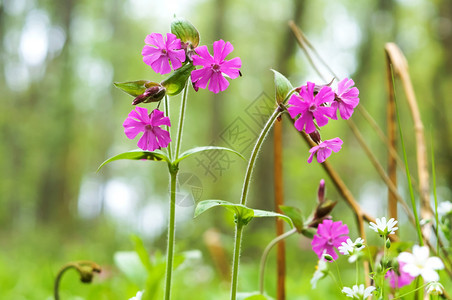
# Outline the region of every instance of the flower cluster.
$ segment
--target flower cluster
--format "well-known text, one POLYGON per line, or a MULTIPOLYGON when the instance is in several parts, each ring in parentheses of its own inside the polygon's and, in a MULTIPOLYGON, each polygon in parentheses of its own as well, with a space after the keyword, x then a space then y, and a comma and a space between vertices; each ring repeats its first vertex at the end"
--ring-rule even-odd
POLYGON ((357 238, 354 243, 351 239, 347 239, 346 242, 342 242, 338 249, 340 253, 349 257, 348 261, 351 263, 356 261, 358 259, 360 251, 365 248, 364 241, 362 238, 357 238))
MULTIPOLYGON (((188 63, 192 66, 190 75, 193 87, 197 92, 200 87, 216 93, 226 90, 229 85, 227 77, 234 79, 240 76, 241 60, 238 56, 230 60, 225 59, 234 49, 231 43, 220 40, 213 42, 213 56, 209 52, 207 46, 198 46, 198 41, 192 42, 193 37, 185 37, 187 40, 182 40, 175 34, 168 32, 165 36, 159 33, 153 33, 145 37, 145 45, 142 50, 143 62, 150 66, 154 72, 164 75, 177 70, 188 63), (196 69, 196 65, 202 68, 196 69)), ((143 150, 154 151, 155 149, 166 148, 171 141, 169 132, 161 128, 162 125, 170 126, 170 121, 168 117, 164 117, 162 112, 157 109, 148 114, 147 109, 137 107, 134 111, 132 111, 124 122, 125 134, 130 139, 134 139, 140 132, 144 132, 138 143, 138 147, 143 150)), ((150 86, 145 85, 146 89, 133 100, 133 105, 150 102, 158 102, 167 94, 163 83, 154 83, 150 86)))
POLYGON ((342 293, 346 295, 347 297, 355 299, 362 300, 366 299, 372 295, 373 291, 377 290, 376 289, 375 287, 371 286, 365 288, 364 284, 360 284, 362 285, 355 285, 351 288, 347 287, 342 288, 342 293))
POLYGON ((346 120, 350 118, 353 113, 354 109, 359 103, 359 90, 354 86, 354 81, 350 79, 346 78, 338 82, 338 88, 334 91, 329 85, 317 86, 313 82, 309 82, 300 88, 298 93, 293 94, 288 101, 289 106, 288 111, 291 117, 295 120, 294 125, 297 130, 304 131, 312 137, 315 136, 314 140, 318 145, 310 149, 310 155, 307 163, 311 163, 315 154, 317 155, 317 162, 322 163, 330 156, 333 151, 337 152, 341 149, 343 142, 339 137, 333 139, 321 141, 318 129, 328 124, 330 118, 336 120, 338 111, 342 119, 346 120))

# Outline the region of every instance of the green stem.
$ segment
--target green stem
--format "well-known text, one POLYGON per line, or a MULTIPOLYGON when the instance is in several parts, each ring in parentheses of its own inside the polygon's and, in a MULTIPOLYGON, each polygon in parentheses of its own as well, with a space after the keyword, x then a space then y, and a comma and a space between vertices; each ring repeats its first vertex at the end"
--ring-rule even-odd
POLYGON ((264 290, 264 281, 265 267, 269 252, 277 243, 286 238, 297 232, 296 228, 293 228, 293 229, 277 237, 270 242, 265 249, 261 258, 259 275, 260 276, 259 283, 259 291, 263 296, 264 290))
POLYGON ((180 152, 180 148, 182 137, 183 127, 185 115, 186 106, 187 100, 188 88, 188 84, 187 82, 184 88, 182 97, 180 113, 179 120, 177 135, 176 146, 175 154, 176 160, 178 159, 180 152))
MULTIPOLYGON (((164 106, 165 114, 169 119, 170 117, 170 112, 169 99, 167 95, 166 94, 164 101, 164 106)), ((169 143, 167 147, 168 155, 169 159, 172 160, 172 154, 171 143, 169 143)), ((166 126, 166 129, 169 133, 170 131, 170 127, 168 126, 166 126)))
POLYGON ((360 260, 356 259, 356 283, 354 284, 358 285, 359 279, 359 263, 358 263, 359 261, 360 260))
POLYGON ((170 168, 170 185, 171 189, 170 200, 170 207, 168 229, 167 252, 166 272, 165 293, 165 300, 169 300, 171 295, 171 287, 173 264, 174 253, 175 235, 175 219, 176 197, 176 192, 177 172, 178 172, 177 168, 170 168))
POLYGON ((409 189, 413 213, 415 219, 417 232, 420 246, 424 246, 423 238, 420 225, 419 217, 417 211, 415 199, 410 175, 406 151, 403 136, 397 101, 395 95, 396 95, 395 90, 395 84, 393 71, 391 65, 392 83, 392 87, 394 91, 395 104, 397 120, 399 131, 400 138, 404 159, 405 166, 407 177, 408 187, 409 189))
POLYGON ((335 264, 337 273, 339 279, 340 285, 340 289, 342 290, 344 286, 343 285, 343 284, 339 268, 337 263, 335 259, 333 262, 335 264))
POLYGON ((239 261, 240 257, 240 251, 242 238, 243 228, 243 224, 241 220, 237 220, 235 236, 235 245, 233 257, 232 281, 231 286, 231 300, 236 300, 237 289, 238 283, 239 261))
POLYGON ((246 205, 247 197, 248 194, 250 181, 253 169, 255 165, 258 153, 267 135, 274 123, 277 118, 279 117, 283 110, 282 106, 278 106, 274 111, 265 125, 259 136, 255 145, 252 152, 247 168, 242 191, 241 200, 240 204, 246 205))
POLYGON ((415 289, 410 291, 411 292, 404 293, 406 294, 399 295, 393 298, 394 299, 400 299, 412 293, 416 292, 421 289, 423 289, 426 285, 427 287, 428 283, 425 283, 421 286, 417 285, 415 289))
POLYGON ((436 249, 437 247, 437 252, 439 255, 439 245, 440 239, 438 230, 439 230, 438 208, 437 192, 436 187, 436 172, 435 168, 434 151, 433 137, 431 133, 431 150, 432 170, 433 190, 434 199, 435 205, 435 221, 436 229, 435 227, 437 243, 436 249))

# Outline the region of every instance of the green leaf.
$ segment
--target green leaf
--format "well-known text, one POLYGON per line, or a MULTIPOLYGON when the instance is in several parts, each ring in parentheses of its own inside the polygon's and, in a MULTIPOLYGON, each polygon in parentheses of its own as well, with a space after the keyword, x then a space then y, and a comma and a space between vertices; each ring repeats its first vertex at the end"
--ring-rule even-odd
POLYGON ((144 246, 143 241, 136 235, 132 235, 131 238, 135 246, 135 251, 138 255, 143 265, 147 270, 149 273, 152 269, 152 265, 150 260, 150 256, 145 247, 144 246))
POLYGON ((120 89, 124 92, 134 97, 136 97, 142 94, 147 90, 145 89, 152 87, 152 86, 156 86, 160 85, 158 83, 145 80, 137 80, 139 81, 134 81, 124 82, 114 83, 115 87, 119 88, 120 89))
POLYGON ((187 63, 180 68, 173 72, 168 78, 161 82, 162 83, 160 84, 166 88, 167 95, 173 96, 178 94, 182 91, 186 84, 191 73, 195 68, 192 63, 187 63))
POLYGON ((236 151, 229 148, 224 147, 210 146, 205 146, 203 147, 196 147, 188 150, 182 153, 181 156, 173 163, 175 164, 179 163, 179 162, 193 154, 205 151, 226 151, 231 152, 237 155, 243 159, 246 160, 243 155, 236 151))
POLYGON ((256 209, 252 209, 245 206, 241 204, 236 204, 221 200, 206 200, 198 203, 194 215, 195 218, 206 211, 214 207, 220 206, 224 207, 233 213, 236 217, 236 223, 238 219, 246 225, 255 217, 279 217, 288 222, 291 227, 293 227, 293 224, 290 218, 284 215, 273 212, 256 209))
POLYGON ((275 97, 278 104, 284 101, 284 100, 288 94, 293 88, 293 87, 289 80, 284 76, 280 73, 272 69, 274 73, 275 93, 275 97))
POLYGON ((125 274, 127 278, 137 285, 142 287, 146 281, 147 274, 147 270, 143 266, 139 256, 136 252, 132 251, 121 251, 114 254, 114 261, 119 270, 125 274))
POLYGON ((253 209, 254 215, 254 217, 278 217, 282 219, 288 223, 293 229, 294 225, 290 217, 289 217, 285 215, 270 211, 261 210, 255 209, 253 209))
POLYGON ((197 47, 199 43, 200 39, 199 33, 198 31, 193 24, 186 20, 182 18, 176 18, 171 24, 171 33, 175 34, 182 42, 191 44, 191 46, 193 49, 197 47))
POLYGON ((136 160, 144 160, 163 161, 170 162, 169 158, 162 152, 154 152, 139 150, 132 150, 134 151, 130 151, 119 154, 108 159, 101 164, 98 169, 97 172, 104 166, 109 163, 113 161, 125 159, 136 160))
POLYGON ((304 224, 301 212, 298 208, 289 206, 280 205, 279 207, 282 212, 292 220, 294 226, 300 234, 303 230, 304 226, 304 224))
POLYGON ((236 221, 241 220, 244 225, 248 224, 254 216, 253 210, 243 205, 239 204, 235 204, 227 201, 219 200, 206 200, 198 203, 197 207, 196 207, 194 215, 195 218, 206 211, 214 207, 220 206, 224 207, 233 213, 236 217, 236 221))

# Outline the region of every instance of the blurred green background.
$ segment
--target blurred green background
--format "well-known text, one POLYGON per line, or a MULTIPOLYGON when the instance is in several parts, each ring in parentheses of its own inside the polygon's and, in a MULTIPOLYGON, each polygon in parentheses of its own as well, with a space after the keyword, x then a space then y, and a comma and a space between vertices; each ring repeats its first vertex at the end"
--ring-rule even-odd
MULTIPOLYGON (((241 56, 243 77, 233 80, 226 91, 215 95, 206 90, 190 91, 182 150, 209 144, 236 148, 248 157, 263 120, 273 104, 273 68, 286 75, 296 87, 309 80, 322 83, 296 44, 287 24, 292 19, 301 27, 322 56, 340 77, 351 76, 360 90, 360 101, 384 130, 386 100, 384 43, 396 42, 406 55, 426 131, 427 141, 434 140, 439 200, 450 200, 452 177, 451 111, 448 107, 452 90, 452 2, 447 0, 362 0, 311 1, 227 0, 158 1, 135 0, 74 1, 0 0, 0 138, 0 299, 51 299, 53 280, 59 268, 70 260, 94 260, 105 270, 89 287, 79 283, 75 272, 66 274, 61 285, 62 299, 127 299, 143 288, 115 267, 114 252, 133 250, 130 234, 141 236, 149 252, 165 251, 168 178, 165 165, 148 162, 121 161, 112 163, 96 174, 97 167, 110 156, 136 148, 136 140, 128 140, 123 133, 122 123, 132 108, 131 97, 114 88, 113 82, 145 79, 157 81, 163 79, 142 62, 141 52, 145 36, 153 32, 167 33, 174 15, 190 20, 201 32, 201 43, 211 48, 213 41, 223 39, 231 42, 236 50, 229 57, 241 56), (237 133, 244 131, 245 137, 238 138, 237 133)), ((199 249, 203 256, 195 263, 187 265, 175 274, 174 299, 184 299, 193 292, 197 299, 227 299, 229 285, 205 244, 205 233, 212 228, 216 229, 225 251, 224 261, 230 263, 233 238, 233 217, 220 210, 192 219, 194 202, 207 199, 238 201, 246 164, 233 157, 201 157, 182 163, 178 211, 177 252, 199 249)), ((319 180, 325 178, 329 199, 340 200, 333 217, 349 224, 352 236, 356 237, 354 218, 318 164, 307 165, 308 149, 288 120, 284 119, 284 175, 286 204, 299 207, 307 217, 316 202, 316 191, 319 180)), ((325 138, 341 137, 344 141, 343 151, 329 158, 362 206, 376 217, 386 215, 386 189, 345 123, 335 120, 321 132, 325 138)), ((316 258, 307 239, 292 236, 288 241, 288 299, 308 299, 339 294, 331 282, 318 283, 321 288, 311 291, 309 281, 315 268, 316 258)), ((245 230, 239 291, 257 290, 257 267, 263 248, 274 236, 274 220, 256 220, 245 230)), ((253 181, 249 206, 273 210, 273 150, 270 136, 260 157, 253 181)), ((411 120, 401 87, 397 86, 398 96, 411 167, 415 175, 415 155, 411 120)), ((353 118, 380 161, 385 165, 387 152, 373 130, 356 112, 353 118)), ((271 255, 266 278, 268 294, 275 295, 275 262, 271 255)), ((414 230, 400 212, 401 238, 415 241, 414 230)), ((180 97, 171 98, 173 128, 176 123, 180 97)), ((401 173, 401 195, 408 195, 403 187, 405 180, 401 173)))

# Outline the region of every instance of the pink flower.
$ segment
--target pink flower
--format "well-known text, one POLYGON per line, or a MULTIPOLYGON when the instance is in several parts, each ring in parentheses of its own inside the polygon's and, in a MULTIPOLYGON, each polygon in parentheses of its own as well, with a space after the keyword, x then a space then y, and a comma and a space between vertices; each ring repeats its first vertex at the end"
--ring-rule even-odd
POLYGON ((221 40, 213 42, 213 47, 214 57, 209 52, 206 45, 196 48, 196 55, 193 56, 193 65, 198 66, 203 66, 203 68, 192 71, 191 78, 195 89, 201 88, 205 89, 210 79, 208 90, 217 93, 223 91, 229 86, 229 82, 225 79, 224 75, 226 75, 233 79, 237 78, 240 74, 241 60, 239 57, 234 58, 229 61, 225 60, 226 56, 233 51, 234 48, 230 42, 225 42, 221 40))
POLYGON ((316 120, 318 126, 323 126, 327 124, 332 111, 332 107, 323 106, 323 104, 333 102, 334 98, 334 93, 330 87, 326 86, 322 87, 320 91, 314 96, 314 92, 315 84, 308 81, 306 86, 302 86, 299 94, 293 94, 287 103, 292 105, 288 107, 289 114, 294 119, 300 114, 302 115, 295 121, 294 125, 297 130, 302 131, 305 129, 306 133, 310 134, 316 130, 314 119, 316 120))
POLYGON ((160 33, 152 33, 151 35, 147 35, 145 39, 145 43, 150 45, 145 45, 142 50, 143 60, 149 66, 156 72, 160 74, 166 74, 171 72, 170 60, 174 70, 180 68, 185 60, 186 59, 185 52, 181 47, 181 41, 173 33, 166 33, 166 41, 160 33))
POLYGON ((392 269, 387 272, 385 276, 386 279, 389 279, 390 286, 394 289, 395 288, 400 288, 404 286, 408 285, 416 278, 412 277, 409 273, 403 271, 403 267, 404 267, 406 263, 402 262, 399 261, 399 265, 398 272, 397 272, 393 270, 392 269))
POLYGON ((338 258, 338 254, 336 252, 334 248, 337 248, 350 237, 346 236, 349 232, 348 226, 346 224, 342 224, 342 221, 333 222, 332 220, 326 219, 318 226, 317 232, 314 236, 311 244, 313 251, 317 254, 320 259, 324 253, 331 255, 334 261, 338 258))
POLYGON ((159 127, 163 125, 171 126, 169 117, 164 117, 164 112, 154 109, 148 116, 148 112, 147 108, 137 107, 130 112, 123 124, 126 136, 130 139, 134 139, 140 132, 144 132, 137 145, 141 150, 155 151, 153 150, 167 147, 171 141, 169 132, 159 127))
POLYGON ((333 109, 332 113, 331 118, 337 120, 337 110, 339 110, 341 118, 346 120, 350 118, 354 111, 354 108, 359 104, 359 100, 358 96, 360 91, 355 87, 351 88, 354 84, 354 80, 346 78, 338 83, 338 87, 335 93, 335 98, 331 106, 333 109))
POLYGON ((333 138, 335 139, 326 140, 322 142, 317 146, 312 147, 309 151, 311 154, 308 159, 308 163, 311 163, 313 159, 314 154, 317 154, 317 160, 319 163, 323 163, 332 153, 332 151, 336 152, 340 151, 343 141, 339 138, 333 138))

